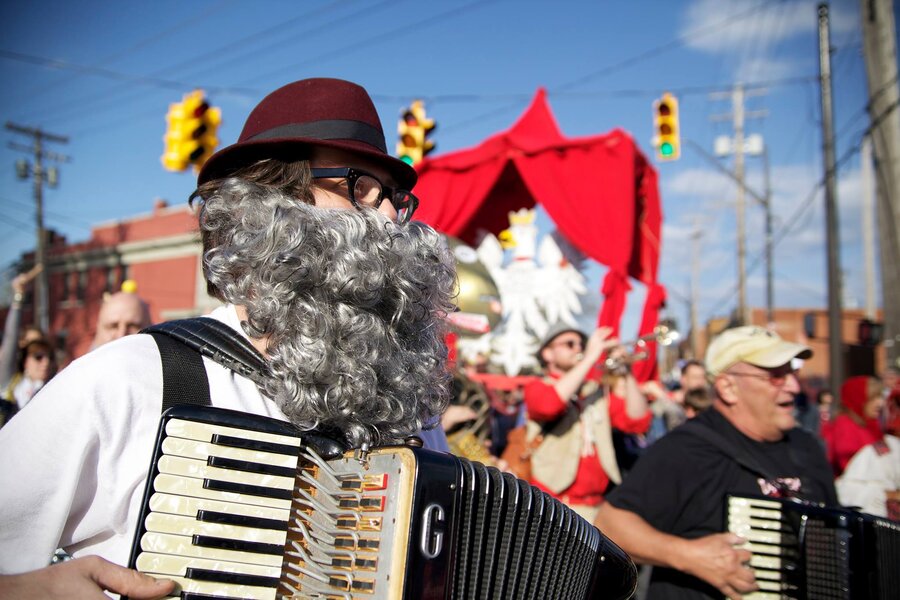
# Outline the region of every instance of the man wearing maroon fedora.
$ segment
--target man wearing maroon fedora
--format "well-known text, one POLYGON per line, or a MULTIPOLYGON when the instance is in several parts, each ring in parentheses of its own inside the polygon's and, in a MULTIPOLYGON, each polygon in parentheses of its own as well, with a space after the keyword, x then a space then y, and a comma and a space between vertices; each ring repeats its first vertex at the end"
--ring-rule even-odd
MULTIPOLYGON (((450 311, 454 282, 453 261, 436 231, 411 219, 419 201, 410 192, 416 181, 415 170, 387 153, 383 131, 369 94, 357 84, 334 79, 308 79, 286 85, 268 95, 251 112, 237 142, 213 155, 203 166, 191 202, 196 207, 203 249, 202 266, 209 293, 223 304, 207 316, 257 350, 263 366, 253 377, 243 376, 207 356, 202 359, 212 406, 290 421, 297 429, 324 431, 350 449, 395 443, 431 425, 446 405, 448 389, 444 317, 450 311)), ((76 361, 49 383, 19 415, 0 431, 0 449, 7 458, 0 469, 0 598, 97 597, 104 589, 136 598, 154 598, 172 592, 173 581, 155 579, 124 568, 135 532, 163 402, 161 352, 152 336, 140 333, 110 342, 76 361), (76 558, 45 568, 57 547, 76 558)))

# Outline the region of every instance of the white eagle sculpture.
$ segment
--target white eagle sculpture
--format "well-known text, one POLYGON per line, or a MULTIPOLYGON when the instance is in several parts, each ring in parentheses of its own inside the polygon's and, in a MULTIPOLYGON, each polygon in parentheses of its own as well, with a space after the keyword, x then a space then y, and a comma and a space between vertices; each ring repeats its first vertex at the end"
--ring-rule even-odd
POLYGON ((535 210, 522 209, 509 213, 510 228, 500 234, 503 242, 488 233, 477 249, 479 258, 489 271, 499 290, 504 317, 499 326, 490 334, 491 362, 502 367, 508 376, 518 375, 525 367, 538 367, 535 355, 541 339, 551 325, 561 322, 577 327, 576 314, 581 314, 582 308, 579 296, 586 293, 585 278, 565 256, 551 235, 544 235, 538 248, 535 210), (504 246, 512 249, 510 260, 504 265, 505 253, 504 246))

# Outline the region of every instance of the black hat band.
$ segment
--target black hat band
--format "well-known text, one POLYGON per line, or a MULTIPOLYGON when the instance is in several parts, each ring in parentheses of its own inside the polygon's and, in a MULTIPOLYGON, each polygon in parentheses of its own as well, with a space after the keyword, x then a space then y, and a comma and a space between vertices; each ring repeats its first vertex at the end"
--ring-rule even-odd
POLYGON ((262 132, 243 141, 252 141, 285 138, 303 138, 325 140, 354 140, 366 143, 378 149, 383 153, 387 153, 384 136, 381 130, 363 122, 350 120, 324 120, 299 124, 286 124, 262 132))

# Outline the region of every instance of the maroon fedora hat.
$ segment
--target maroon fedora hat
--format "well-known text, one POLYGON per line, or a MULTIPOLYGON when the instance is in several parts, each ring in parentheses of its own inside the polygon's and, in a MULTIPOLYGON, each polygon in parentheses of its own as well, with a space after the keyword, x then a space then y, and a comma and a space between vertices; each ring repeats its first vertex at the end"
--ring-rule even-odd
POLYGON ((216 179, 226 177, 238 169, 261 159, 278 157, 287 160, 307 159, 312 147, 325 147, 343 150, 362 156, 387 170, 402 189, 411 190, 417 179, 416 171, 404 162, 388 154, 381 122, 371 99, 363 87, 347 81, 328 78, 313 78, 290 83, 269 94, 250 113, 237 142, 213 154, 202 167, 198 176, 198 185, 216 179))

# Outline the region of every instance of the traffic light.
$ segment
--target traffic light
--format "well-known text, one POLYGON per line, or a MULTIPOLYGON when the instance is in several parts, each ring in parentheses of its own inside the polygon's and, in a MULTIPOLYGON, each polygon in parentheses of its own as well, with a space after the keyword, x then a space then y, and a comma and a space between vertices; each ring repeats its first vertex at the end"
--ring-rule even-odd
POLYGON ((165 151, 161 159, 164 168, 173 171, 184 171, 192 164, 197 171, 214 151, 218 144, 217 131, 221 121, 221 112, 219 108, 210 107, 201 90, 196 90, 184 96, 181 103, 171 104, 167 116, 168 126, 165 138, 165 151))
POLYGON ((883 331, 883 324, 867 319, 861 319, 858 323, 858 340, 860 345, 865 346, 876 346, 882 341, 883 331))
POLYGON ((678 102, 676 98, 667 92, 653 104, 654 114, 654 128, 655 136, 652 144, 656 147, 658 161, 677 160, 680 156, 680 133, 678 111, 678 102))
POLYGON ((397 144, 397 153, 399 158, 411 166, 418 163, 435 148, 435 142, 427 138, 436 127, 434 120, 426 117, 424 103, 420 100, 415 100, 410 106, 402 111, 398 127, 399 140, 397 144))

